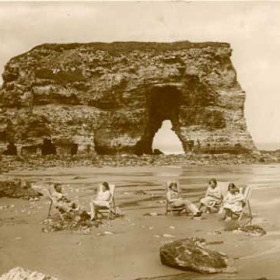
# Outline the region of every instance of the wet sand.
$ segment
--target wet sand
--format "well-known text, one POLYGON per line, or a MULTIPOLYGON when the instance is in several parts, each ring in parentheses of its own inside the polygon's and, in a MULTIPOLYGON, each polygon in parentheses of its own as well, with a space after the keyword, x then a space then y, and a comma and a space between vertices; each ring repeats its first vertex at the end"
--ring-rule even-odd
POLYGON ((190 272, 186 274, 192 279, 256 279, 262 277, 270 279, 280 279, 280 273, 277 266, 280 260, 280 219, 278 215, 280 208, 280 165, 253 165, 249 166, 169 167, 88 168, 84 167, 70 168, 51 168, 39 170, 15 171, 8 173, 12 176, 32 180, 37 188, 44 192, 49 182, 62 182, 65 191, 71 199, 77 199, 87 210, 89 200, 94 197, 98 183, 106 180, 116 184, 116 204, 122 210, 124 217, 105 222, 101 227, 92 229, 91 233, 86 235, 68 232, 41 233, 41 221, 47 216, 49 203, 46 196, 39 201, 31 201, 4 198, 0 199, 0 206, 9 206, 0 211, 0 275, 15 266, 19 266, 52 275, 62 280, 119 279, 124 280, 178 274, 183 272, 161 265, 159 255, 159 247, 167 241, 189 237, 201 237, 211 241, 223 241, 223 244, 211 245, 213 249, 227 253, 238 270, 238 274, 227 274, 205 275, 190 272), (204 215, 203 220, 194 220, 184 215, 179 216, 165 215, 165 191, 164 182, 173 179, 179 180, 185 197, 196 203, 204 193, 208 179, 214 177, 221 181, 232 181, 238 184, 250 184, 253 188, 251 203, 254 215, 253 223, 263 226, 268 234, 262 237, 255 237, 224 231, 224 222, 218 220, 216 214, 204 215), (159 216, 145 216, 144 213, 157 212, 159 216), (146 193, 138 193, 139 189, 146 193))

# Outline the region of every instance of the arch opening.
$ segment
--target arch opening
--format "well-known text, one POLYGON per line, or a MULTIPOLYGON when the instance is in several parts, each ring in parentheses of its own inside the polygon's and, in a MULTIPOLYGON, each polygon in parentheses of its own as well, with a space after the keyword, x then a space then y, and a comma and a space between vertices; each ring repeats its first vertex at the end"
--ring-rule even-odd
POLYGON ((147 92, 146 97, 147 106, 146 123, 144 134, 141 139, 136 146, 136 154, 153 154, 153 140, 156 133, 161 127, 163 122, 167 120, 172 124, 173 131, 177 136, 180 140, 180 135, 178 134, 178 130, 179 123, 178 119, 179 111, 179 106, 181 97, 181 93, 176 86, 167 85, 165 86, 156 86, 152 88, 147 92))
POLYGON ((161 154, 161 152, 164 154, 184 154, 184 152, 182 144, 175 132, 172 129, 172 124, 170 120, 166 120, 164 121, 163 121, 161 126, 159 130, 156 132, 154 137, 152 146, 154 155, 155 154, 161 154))

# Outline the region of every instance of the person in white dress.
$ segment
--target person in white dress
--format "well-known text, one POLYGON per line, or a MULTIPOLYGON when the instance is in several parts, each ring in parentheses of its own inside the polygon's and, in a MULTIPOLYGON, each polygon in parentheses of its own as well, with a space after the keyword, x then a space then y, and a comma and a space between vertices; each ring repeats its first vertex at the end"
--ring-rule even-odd
POLYGON ((194 217, 198 217, 201 216, 201 212, 199 210, 192 202, 187 199, 181 197, 178 190, 178 183, 175 181, 168 183, 167 200, 171 205, 171 206, 178 207, 183 206, 186 210, 187 212, 191 211, 194 217))
POLYGON ((225 197, 223 203, 223 209, 225 213, 224 219, 226 220, 230 220, 232 219, 234 215, 238 216, 242 210, 242 209, 244 205, 244 199, 245 199, 243 195, 235 184, 231 183, 230 183, 228 187, 228 192, 225 197))
POLYGON ((200 200, 200 204, 199 209, 200 209, 205 206, 206 208, 206 212, 210 212, 210 210, 214 208, 216 205, 221 203, 222 201, 222 196, 221 189, 217 184, 217 183, 216 179, 211 179, 209 182, 209 184, 206 192, 205 197, 200 200))
POLYGON ((109 208, 112 195, 110 191, 110 188, 108 183, 107 182, 103 182, 101 185, 100 191, 98 193, 96 199, 91 201, 90 203, 91 215, 91 220, 97 219, 98 209, 105 207, 109 208))

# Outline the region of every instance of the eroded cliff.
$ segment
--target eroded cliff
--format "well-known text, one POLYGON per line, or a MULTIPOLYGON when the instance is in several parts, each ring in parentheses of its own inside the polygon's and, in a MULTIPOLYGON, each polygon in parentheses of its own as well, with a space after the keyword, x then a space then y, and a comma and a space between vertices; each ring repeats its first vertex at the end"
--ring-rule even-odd
POLYGON ((3 76, 3 85, 0 92, 1 112, 0 142, 12 141, 23 147, 23 151, 36 152, 31 149, 41 143, 43 138, 51 138, 59 153, 71 152, 74 144, 78 144, 78 152, 95 152, 99 154, 132 153, 140 154, 152 152, 152 140, 164 120, 171 120, 175 132, 181 141, 185 151, 202 152, 243 152, 255 150, 252 139, 247 130, 244 114, 245 93, 237 82, 236 73, 230 59, 232 51, 228 43, 191 43, 186 41, 171 43, 148 43, 128 42, 73 44, 46 44, 38 46, 28 52, 13 58, 6 64, 3 76))

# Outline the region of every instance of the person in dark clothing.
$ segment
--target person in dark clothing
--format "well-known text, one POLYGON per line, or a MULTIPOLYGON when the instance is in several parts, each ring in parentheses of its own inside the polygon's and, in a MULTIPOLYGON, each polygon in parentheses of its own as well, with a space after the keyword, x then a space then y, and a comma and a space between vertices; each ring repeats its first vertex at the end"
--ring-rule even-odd
POLYGON ((7 144, 7 148, 3 153, 3 155, 17 155, 17 149, 16 145, 12 142, 9 142, 8 146, 7 144))

